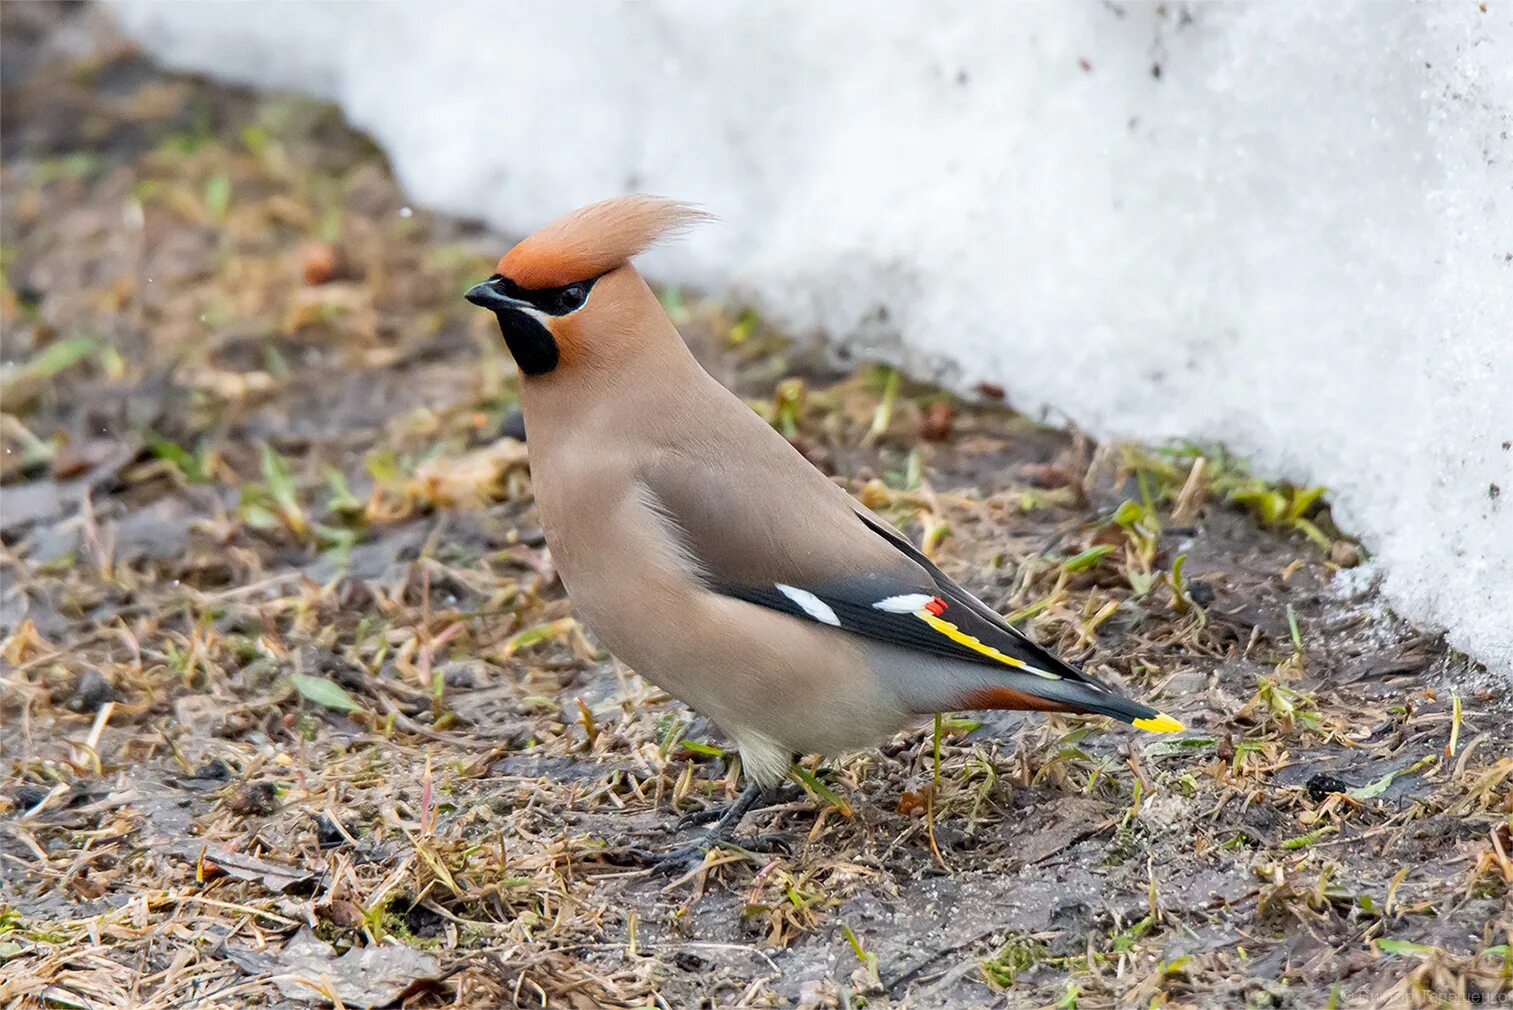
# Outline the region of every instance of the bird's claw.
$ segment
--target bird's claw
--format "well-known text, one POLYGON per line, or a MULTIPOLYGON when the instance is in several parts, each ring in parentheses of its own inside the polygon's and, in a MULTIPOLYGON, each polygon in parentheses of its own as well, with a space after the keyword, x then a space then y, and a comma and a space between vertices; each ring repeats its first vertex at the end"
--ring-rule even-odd
POLYGON ((667 852, 628 846, 615 854, 616 863, 643 865, 653 876, 666 875, 694 869, 718 842, 702 841, 667 852))
POLYGON ((728 804, 717 806, 712 806, 692 811, 681 816, 674 825, 674 831, 706 824, 719 819, 726 811, 728 804))
MULTIPOLYGON (((683 814, 674 825, 675 831, 706 824, 718 820, 731 810, 733 803, 726 802, 711 805, 683 814)), ((763 793, 762 800, 769 804, 786 802, 803 796, 803 789, 793 782, 786 782, 763 793)))
POLYGON ((789 851, 790 839, 783 834, 764 834, 748 837, 705 838, 666 853, 635 847, 626 848, 619 853, 625 861, 642 864, 655 876, 667 876, 696 869, 714 848, 727 848, 743 852, 764 854, 789 851))
POLYGON ((792 838, 784 833, 775 832, 751 836, 726 839, 719 843, 730 847, 749 852, 763 854, 781 853, 788 854, 792 848, 792 838))
POLYGON ((775 844, 785 841, 781 835, 767 835, 749 839, 739 838, 732 833, 765 793, 760 786, 749 785, 737 800, 722 810, 699 811, 682 819, 681 824, 706 820, 716 821, 695 843, 664 854, 658 854, 637 848, 622 849, 619 856, 630 862, 647 864, 653 874, 669 874, 675 871, 691 869, 702 863, 711 849, 719 845, 749 852, 772 852, 775 844))
POLYGON ((704 861, 713 845, 706 843, 700 843, 675 850, 665 854, 651 862, 648 868, 652 876, 671 876, 693 870, 704 861))

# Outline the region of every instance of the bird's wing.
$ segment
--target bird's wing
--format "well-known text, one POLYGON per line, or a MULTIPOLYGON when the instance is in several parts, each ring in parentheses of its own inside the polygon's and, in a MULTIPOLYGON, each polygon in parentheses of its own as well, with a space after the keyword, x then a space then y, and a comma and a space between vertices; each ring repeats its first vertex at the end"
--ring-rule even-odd
POLYGON ((854 513, 857 524, 910 564, 890 564, 885 571, 793 582, 774 581, 763 584, 710 582, 720 592, 869 638, 932 655, 985 665, 1006 667, 1048 679, 1095 683, 1086 674, 1055 657, 1016 629, 944 573, 887 524, 859 508, 854 513))
POLYGON ((1076 710, 1100 710, 1149 729, 1173 729, 1177 724, 1151 709, 1127 701, 1111 689, 1037 645, 939 569, 900 534, 815 472, 824 487, 784 488, 784 493, 757 497, 756 489, 785 485, 764 483, 759 472, 730 479, 713 463, 714 473, 684 466, 644 473, 650 497, 669 522, 706 585, 716 592, 869 639, 923 654, 1015 672, 1013 682, 1041 697, 1066 701, 1076 710))

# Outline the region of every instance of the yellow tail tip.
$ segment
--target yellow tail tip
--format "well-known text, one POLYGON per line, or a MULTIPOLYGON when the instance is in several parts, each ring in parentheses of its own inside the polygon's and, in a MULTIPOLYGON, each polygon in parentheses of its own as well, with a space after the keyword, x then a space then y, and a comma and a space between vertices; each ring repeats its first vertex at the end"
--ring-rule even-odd
POLYGON ((1159 713, 1154 717, 1135 719, 1132 724, 1136 727, 1145 730, 1158 733, 1181 732, 1185 730, 1184 725, 1168 715, 1159 713))

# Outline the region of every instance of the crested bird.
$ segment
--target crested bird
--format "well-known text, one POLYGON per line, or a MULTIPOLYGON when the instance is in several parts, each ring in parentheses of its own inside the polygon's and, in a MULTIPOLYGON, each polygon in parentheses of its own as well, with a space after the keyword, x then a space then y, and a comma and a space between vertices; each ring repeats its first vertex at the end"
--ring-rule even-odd
POLYGON ((923 715, 947 711, 1005 709, 1101 714, 1156 733, 1182 730, 1178 721, 1117 692, 1038 645, 942 572, 905 537, 812 466, 782 435, 701 367, 631 260, 646 248, 710 217, 701 210, 663 198, 632 195, 591 204, 546 225, 508 250, 491 277, 467 290, 466 300, 493 312, 518 369, 535 501, 552 556, 578 616, 608 650, 643 676, 715 722, 737 748, 749 786, 701 842, 667 858, 667 866, 708 850, 785 777, 798 754, 831 755, 878 744, 923 715))

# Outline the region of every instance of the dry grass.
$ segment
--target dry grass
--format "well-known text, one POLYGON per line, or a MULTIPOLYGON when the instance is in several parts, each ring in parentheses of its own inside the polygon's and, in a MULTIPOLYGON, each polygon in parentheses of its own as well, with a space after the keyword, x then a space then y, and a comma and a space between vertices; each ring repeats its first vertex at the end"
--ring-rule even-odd
POLYGON ((59 20, 93 13, 5 4, 6 58, 38 61, 4 99, 4 539, 0 565, 0 1007, 219 1007, 386 1003, 423 1006, 1422 1006, 1510 992, 1509 884, 1513 879, 1513 723, 1504 692, 1434 640, 1328 588, 1335 569, 1359 558, 1313 490, 1263 484, 1215 452, 1102 447, 990 405, 970 406, 879 369, 837 377, 749 315, 672 291, 665 300, 706 361, 820 465, 912 534, 942 565, 1042 639, 1188 721, 1177 738, 1135 736, 1097 721, 966 713, 810 771, 817 784, 747 822, 792 841, 776 856, 720 849, 682 880, 654 880, 619 857, 627 846, 672 845, 677 818, 735 796, 739 774, 717 730, 604 656, 574 620, 536 526, 522 447, 496 437, 514 402, 515 377, 487 318, 458 297, 496 259, 503 240, 407 208, 381 159, 322 106, 164 75, 124 49, 69 62, 39 45, 59 20))

